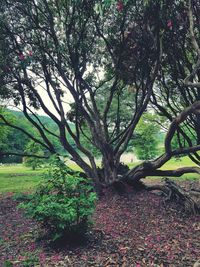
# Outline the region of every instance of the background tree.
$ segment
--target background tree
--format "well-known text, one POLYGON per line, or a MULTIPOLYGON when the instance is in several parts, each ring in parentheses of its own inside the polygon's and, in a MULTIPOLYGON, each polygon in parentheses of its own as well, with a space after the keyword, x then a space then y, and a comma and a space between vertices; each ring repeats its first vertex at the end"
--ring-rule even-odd
MULTIPOLYGON (((44 156, 44 154, 43 150, 42 150, 40 145, 31 140, 32 141, 29 141, 25 148, 25 153, 35 155, 42 156, 40 157, 44 156)), ((31 167, 34 171, 37 168, 41 167, 42 163, 45 160, 37 157, 24 157, 24 162, 26 166, 31 167)))
MULTIPOLYGON (((26 122, 23 116, 21 118, 16 116, 15 115, 14 113, 10 112, 4 108, 2 106, 1 108, 0 117, 5 119, 5 117, 8 123, 6 126, 3 120, 1 120, 0 125, 1 136, 0 139, 1 139, 0 146, 0 151, 15 151, 16 153, 19 151, 24 151, 24 148, 28 141, 28 137, 22 132, 18 131, 17 132, 15 128, 13 128, 8 125, 17 125, 17 127, 20 127, 24 129, 29 129, 30 131, 30 124, 26 122)), ((14 155, 9 155, 8 153, 7 157, 0 157, 0 161, 5 163, 20 162, 21 162, 22 158, 22 156, 14 155)))
MULTIPOLYGON (((2 117, 0 124, 1 139, 0 146, 0 151, 5 151, 8 153, 0 158, 0 162, 7 163, 18 163, 22 162, 23 154, 27 152, 26 149, 27 144, 33 139, 24 133, 28 131, 31 135, 31 136, 39 138, 38 133, 30 122, 24 116, 23 112, 11 110, 6 109, 5 107, 1 107, 0 119, 2 117), (10 151, 20 155, 15 155, 9 154, 10 151)), ((50 118, 43 116, 37 116, 37 120, 38 120, 42 123, 44 127, 48 127, 48 129, 56 134, 59 131, 56 125, 50 118)), ((55 137, 50 135, 47 133, 50 139, 56 148, 59 153, 63 153, 63 148, 55 137)), ((48 156, 47 150, 43 149, 44 155, 48 156)), ((36 120, 36 118, 32 115, 30 116, 36 120)))
POLYGON ((159 154, 158 143, 159 145, 159 134, 161 134, 159 127, 153 120, 154 116, 155 115, 149 114, 145 114, 141 119, 136 128, 134 140, 133 144, 134 146, 134 150, 136 153, 137 157, 141 160, 148 160, 156 158, 159 154))

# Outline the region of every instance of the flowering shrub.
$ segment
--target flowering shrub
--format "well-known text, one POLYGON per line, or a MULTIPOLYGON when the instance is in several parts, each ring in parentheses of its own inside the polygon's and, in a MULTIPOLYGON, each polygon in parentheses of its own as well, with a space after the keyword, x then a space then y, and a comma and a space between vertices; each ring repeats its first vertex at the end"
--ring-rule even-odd
POLYGON ((71 170, 62 162, 58 159, 54 160, 49 170, 45 175, 46 179, 38 188, 35 194, 32 195, 32 199, 28 202, 21 204, 20 207, 24 208, 27 215, 42 223, 48 230, 53 241, 59 238, 72 234, 79 235, 84 235, 90 223, 90 217, 93 213, 95 207, 96 195, 93 191, 90 181, 81 177, 79 173, 71 170))

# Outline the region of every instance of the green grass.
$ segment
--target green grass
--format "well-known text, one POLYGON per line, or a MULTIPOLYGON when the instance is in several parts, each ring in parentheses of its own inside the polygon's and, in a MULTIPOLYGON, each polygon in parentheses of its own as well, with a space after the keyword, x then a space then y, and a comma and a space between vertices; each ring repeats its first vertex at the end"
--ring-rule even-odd
POLYGON ((164 165, 163 165, 161 169, 174 169, 178 168, 185 167, 197 166, 194 162, 193 163, 189 157, 183 157, 179 159, 176 159, 174 158, 169 161, 164 165))
MULTIPOLYGON (((172 159, 164 165, 163 165, 161 169, 164 170, 171 170, 183 167, 188 167, 197 166, 194 162, 193 163, 189 157, 183 157, 179 159, 172 159)), ((189 179, 187 180, 199 179, 200 177, 200 175, 199 174, 198 174, 191 173, 185 174, 184 175, 176 179, 189 179)))
MULTIPOLYGON (((14 164, 12 165, 8 165, 0 166, 0 193, 13 192, 15 193, 20 192, 24 192, 33 190, 40 182, 42 179, 42 175, 46 169, 42 168, 35 170, 30 169, 32 168, 27 167, 22 164, 14 164)), ((78 171, 81 170, 75 163, 70 163, 69 167, 73 169, 78 171)))
MULTIPOLYGON (((26 167, 25 166, 21 164, 16 164, 18 165, 0 166, 0 193, 13 192, 23 192, 30 191, 36 187, 41 180, 42 178, 42 173, 45 171, 42 168, 34 171, 30 168, 26 167)), ((186 166, 196 166, 188 157, 184 157, 179 160, 173 159, 166 163, 161 169, 165 170, 170 169, 174 169, 186 166)), ((199 179, 200 177, 198 174, 186 174, 181 177, 176 179, 199 179)), ((80 170, 80 168, 74 163, 70 163, 70 167, 75 170, 80 170)), ((133 167, 139 164, 137 163, 131 163, 128 167, 133 167)), ((153 179, 159 177, 152 177, 153 179)))
POLYGON ((29 191, 33 189, 40 181, 42 176, 43 170, 44 169, 39 169, 34 171, 30 168, 26 167, 21 164, 16 164, 18 165, 12 165, 0 166, 0 191, 1 193, 10 192, 16 192, 29 191))

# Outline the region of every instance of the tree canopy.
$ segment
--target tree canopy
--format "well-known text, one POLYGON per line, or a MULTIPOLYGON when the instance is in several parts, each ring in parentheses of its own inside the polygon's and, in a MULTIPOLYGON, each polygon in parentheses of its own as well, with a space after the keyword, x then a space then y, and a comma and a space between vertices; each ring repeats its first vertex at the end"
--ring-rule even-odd
MULTIPOLYGON (((168 0, 157 1, 149 0, 124 1, 46 0, 18 0, 14 2, 10 0, 1 0, 0 15, 0 94, 4 103, 11 101, 12 105, 21 107, 25 116, 35 128, 39 137, 33 137, 34 141, 38 143, 52 154, 59 153, 49 136, 53 136, 60 142, 64 149, 94 182, 96 189, 100 188, 102 184, 108 185, 120 180, 132 179, 136 181, 149 175, 158 175, 179 176, 186 172, 200 172, 199 168, 183 168, 176 170, 160 171, 160 167, 173 156, 187 153, 198 165, 200 158, 198 152, 200 148, 199 124, 200 120, 199 83, 200 49, 198 44, 199 32, 199 1, 185 0, 174 1, 168 0), (165 152, 155 160, 146 161, 122 175, 118 173, 121 155, 126 151, 128 145, 141 118, 148 108, 153 109, 168 120, 170 125, 166 135, 165 144, 165 152), (37 120, 36 110, 43 110, 56 124, 58 128, 58 133, 51 132, 42 122, 37 120), (94 153, 80 140, 83 136, 98 150, 102 158, 102 172, 98 171, 94 153), (173 149, 171 143, 175 134, 179 141, 179 147, 173 149), (69 124, 70 120, 74 123, 76 130, 72 131, 69 124), (67 103, 70 96, 71 102, 71 111, 67 103), (69 140, 69 136, 73 140, 74 146, 69 140)), ((2 123, 7 124, 3 114, 1 116, 2 123)), ((27 136, 32 133, 24 132, 27 136)))

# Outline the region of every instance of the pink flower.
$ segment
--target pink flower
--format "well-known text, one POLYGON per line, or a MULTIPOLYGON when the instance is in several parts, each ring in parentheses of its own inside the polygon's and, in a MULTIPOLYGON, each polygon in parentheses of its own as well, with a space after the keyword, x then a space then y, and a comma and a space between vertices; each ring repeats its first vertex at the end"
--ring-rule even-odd
POLYGON ((30 251, 34 251, 36 248, 36 247, 35 243, 33 243, 29 245, 29 249, 30 251))
POLYGON ((158 235, 156 239, 159 243, 161 240, 160 235, 159 237, 158 235))
POLYGON ((81 258, 82 260, 87 261, 88 259, 89 258, 85 255, 82 255, 81 258))
POLYGON ((142 266, 138 263, 137 262, 136 267, 140 267, 142 266))
POLYGON ((26 57, 22 54, 21 55, 20 53, 19 58, 22 62, 25 58, 26 57))
POLYGON ((172 29, 172 27, 173 25, 171 20, 168 20, 167 25, 168 28, 171 29, 172 29))
POLYGON ((20 261, 26 260, 25 259, 25 257, 20 255, 18 257, 19 262, 20 261))
POLYGON ((28 51, 30 52, 28 53, 30 57, 33 56, 33 52, 32 51, 28 51))
POLYGON ((45 263, 46 259, 46 257, 44 253, 40 253, 39 257, 40 259, 40 263, 43 264, 45 263))
POLYGON ((59 255, 54 255, 51 257, 52 261, 57 262, 61 260, 61 256, 59 255))
POLYGON ((120 13, 123 9, 123 2, 122 1, 118 1, 117 4, 117 9, 120 13))

